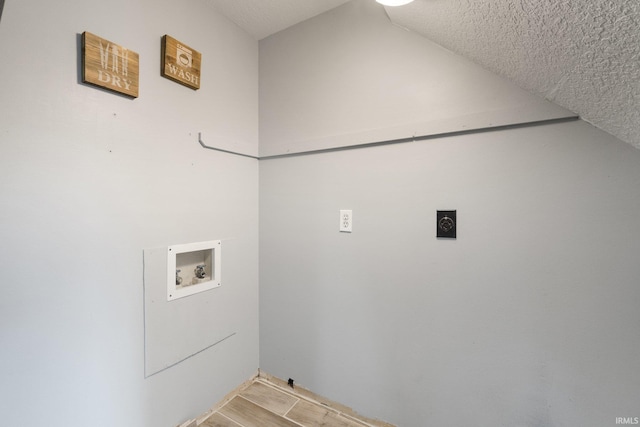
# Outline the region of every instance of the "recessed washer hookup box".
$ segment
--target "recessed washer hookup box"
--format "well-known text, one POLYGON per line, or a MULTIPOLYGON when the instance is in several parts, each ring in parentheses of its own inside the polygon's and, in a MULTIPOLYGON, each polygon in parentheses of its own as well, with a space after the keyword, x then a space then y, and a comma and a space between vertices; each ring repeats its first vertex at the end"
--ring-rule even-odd
POLYGON ((221 286, 221 240, 210 241, 175 245, 167 247, 167 300, 171 301, 221 286))

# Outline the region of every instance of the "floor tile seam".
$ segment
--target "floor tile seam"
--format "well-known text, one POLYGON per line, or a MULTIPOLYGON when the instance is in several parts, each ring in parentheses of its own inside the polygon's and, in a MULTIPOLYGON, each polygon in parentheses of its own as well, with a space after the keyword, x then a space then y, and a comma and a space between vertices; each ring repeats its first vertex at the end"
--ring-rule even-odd
POLYGON ((343 417, 357 424, 359 424, 364 427, 375 427, 375 426, 355 417, 352 415, 342 412, 338 411, 339 414, 343 417))
MULTIPOLYGON (((276 416, 277 417, 284 419, 291 422, 300 427, 306 427, 298 422, 290 419, 284 416, 280 415, 261 405, 243 396, 239 395, 235 396, 243 399, 253 404, 276 416)), ((296 404, 298 403, 297 401, 296 404)))
POLYGON ((291 410, 299 403, 301 399, 299 397, 295 397, 296 401, 291 405, 291 407, 282 415, 286 418, 291 410))
MULTIPOLYGON (((346 418, 352 421, 365 427, 377 427, 373 425, 356 418, 349 414, 345 413, 326 404, 306 396, 295 394, 295 388, 293 392, 287 389, 276 384, 272 383, 265 379, 259 377, 254 381, 260 382, 287 394, 300 400, 304 400, 312 404, 318 405, 323 408, 327 409, 329 411, 346 418)), ((294 405, 300 402, 296 402, 287 412, 287 414, 292 410, 294 405)))
MULTIPOLYGON (((253 383, 257 382, 278 392, 282 393, 295 399, 291 406, 286 410, 282 416, 284 417, 294 408, 296 404, 300 402, 301 396, 291 393, 287 390, 285 390, 267 381, 261 381, 260 378, 256 378, 253 383)), ((256 402, 251 401, 254 403, 256 402)), ((272 412, 274 411, 269 411, 272 412)))
POLYGON ((241 427, 245 427, 244 425, 220 412, 216 412, 220 415, 225 418, 229 420, 233 423, 241 427))
POLYGON ((259 374, 259 370, 258 373, 224 396, 222 400, 217 403, 206 412, 197 419, 198 427, 202 424, 212 415, 217 412, 228 403, 236 396, 245 390, 252 384, 255 382, 259 374))

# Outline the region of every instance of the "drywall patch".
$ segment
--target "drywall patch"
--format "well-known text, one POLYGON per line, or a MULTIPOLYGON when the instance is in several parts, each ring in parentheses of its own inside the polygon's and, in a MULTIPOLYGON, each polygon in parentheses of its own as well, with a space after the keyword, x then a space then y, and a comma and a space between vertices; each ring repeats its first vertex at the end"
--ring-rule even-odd
POLYGON ((167 247, 144 249, 144 282, 145 378, 153 375, 177 364, 233 337, 238 329, 233 313, 230 308, 228 289, 222 287, 171 301, 167 301, 167 271, 168 267, 167 247))

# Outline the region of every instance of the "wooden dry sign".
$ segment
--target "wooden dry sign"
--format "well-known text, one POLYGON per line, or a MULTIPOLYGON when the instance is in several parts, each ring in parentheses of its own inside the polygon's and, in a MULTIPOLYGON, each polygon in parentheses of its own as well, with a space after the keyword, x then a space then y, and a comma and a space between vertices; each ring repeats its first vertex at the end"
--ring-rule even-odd
POLYGON ((83 82, 88 83, 133 97, 137 99, 139 90, 139 54, 88 32, 83 32, 82 39, 83 82))
POLYGON ((195 90, 200 89, 201 54, 197 51, 169 36, 165 35, 162 39, 162 64, 161 75, 195 90))

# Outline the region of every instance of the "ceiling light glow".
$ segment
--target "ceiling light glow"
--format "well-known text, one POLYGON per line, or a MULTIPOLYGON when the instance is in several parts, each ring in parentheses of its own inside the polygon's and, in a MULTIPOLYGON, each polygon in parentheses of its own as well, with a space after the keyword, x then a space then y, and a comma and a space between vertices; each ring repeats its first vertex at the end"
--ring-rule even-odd
POLYGON ((376 0, 377 2, 386 6, 393 6, 391 7, 405 5, 412 2, 414 0, 376 0))

